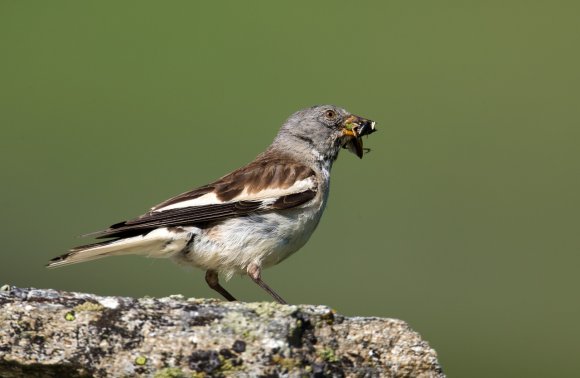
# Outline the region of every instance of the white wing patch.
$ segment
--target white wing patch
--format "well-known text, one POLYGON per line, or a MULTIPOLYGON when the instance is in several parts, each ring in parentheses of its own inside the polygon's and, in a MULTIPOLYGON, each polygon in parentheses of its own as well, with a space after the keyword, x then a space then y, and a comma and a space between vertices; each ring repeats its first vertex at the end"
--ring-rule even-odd
POLYGON ((287 195, 302 192, 308 190, 316 190, 316 181, 313 175, 303 180, 297 181, 291 186, 286 188, 267 188, 258 192, 249 193, 247 188, 237 196, 228 201, 223 201, 218 198, 214 192, 211 192, 194 199, 186 200, 155 209, 154 212, 158 212, 173 209, 206 205, 227 203, 252 200, 262 200, 271 199, 273 203, 278 198, 287 195))
POLYGON ((198 206, 223 203, 225 202, 219 200, 214 192, 210 192, 194 199, 182 201, 165 206, 160 208, 157 208, 153 211, 156 212, 163 211, 178 208, 198 206))

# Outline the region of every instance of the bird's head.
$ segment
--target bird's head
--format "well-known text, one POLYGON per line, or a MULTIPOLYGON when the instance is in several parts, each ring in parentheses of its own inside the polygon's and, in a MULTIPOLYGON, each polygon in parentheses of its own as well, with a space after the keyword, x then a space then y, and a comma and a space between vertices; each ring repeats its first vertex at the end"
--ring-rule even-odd
POLYGON ((375 122, 350 113, 344 109, 333 105, 320 105, 298 111, 291 116, 282 127, 275 141, 284 142, 285 148, 290 148, 294 145, 301 153, 310 153, 332 160, 336 159, 340 148, 345 148, 362 159, 364 151, 362 137, 376 131, 375 122))

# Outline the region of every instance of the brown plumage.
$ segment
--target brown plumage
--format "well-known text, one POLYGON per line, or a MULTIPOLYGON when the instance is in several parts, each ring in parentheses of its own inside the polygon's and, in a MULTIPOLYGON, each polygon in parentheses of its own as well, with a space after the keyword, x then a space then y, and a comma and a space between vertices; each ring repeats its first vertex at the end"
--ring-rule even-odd
POLYGON ((241 194, 246 188, 248 193, 256 193, 267 188, 277 188, 284 189, 292 186, 294 182, 302 180, 315 175, 314 171, 309 167, 299 162, 291 160, 286 156, 279 154, 269 153, 265 153, 249 164, 236 170, 212 183, 181 194, 165 201, 153 207, 151 211, 155 211, 173 204, 194 199, 211 192, 215 192, 218 199, 222 201, 229 201, 241 194))
POLYGON ((312 169, 285 156, 268 151, 249 164, 209 184, 181 194, 166 201, 154 207, 147 213, 136 218, 111 225, 108 229, 91 234, 98 239, 107 238, 123 238, 143 234, 159 227, 170 227, 187 225, 205 228, 216 222, 235 216, 243 216, 254 213, 286 209, 300 205, 314 198, 316 191, 310 190, 279 197, 273 204, 265 206, 261 200, 248 200, 232 201, 245 190, 248 194, 258 193, 263 190, 276 188, 283 189, 289 188, 296 182, 311 177, 315 180, 316 174, 312 169), (211 192, 215 193, 220 203, 197 206, 163 209, 168 206, 185 201, 192 200, 211 192))

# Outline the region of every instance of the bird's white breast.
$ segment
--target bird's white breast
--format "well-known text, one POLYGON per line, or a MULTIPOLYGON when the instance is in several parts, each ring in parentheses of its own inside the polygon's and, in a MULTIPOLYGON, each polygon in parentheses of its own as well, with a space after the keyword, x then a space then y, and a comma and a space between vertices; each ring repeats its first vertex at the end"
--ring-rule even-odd
POLYGON ((193 264, 203 269, 212 269, 224 274, 226 278, 230 278, 234 273, 245 273, 249 264, 256 264, 264 268, 277 264, 295 252, 305 244, 315 229, 320 219, 323 209, 319 200, 315 205, 279 212, 274 212, 230 219, 207 229, 203 229, 196 235, 189 251, 175 256, 179 263, 193 264))
POLYGON ((318 189, 319 193, 311 202, 296 208, 229 219, 205 229, 201 229, 196 233, 189 249, 173 256, 175 260, 182 264, 193 265, 206 270, 211 269, 223 274, 227 280, 235 273, 245 274, 249 264, 256 264, 264 268, 277 264, 302 247, 308 240, 318 224, 325 207, 328 191, 328 182, 324 182, 318 189))

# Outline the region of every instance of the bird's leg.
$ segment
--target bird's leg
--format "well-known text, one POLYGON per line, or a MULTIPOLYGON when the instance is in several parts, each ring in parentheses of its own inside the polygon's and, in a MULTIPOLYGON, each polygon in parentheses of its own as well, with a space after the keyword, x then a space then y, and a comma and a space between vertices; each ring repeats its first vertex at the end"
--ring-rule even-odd
POLYGON ((283 304, 287 304, 287 302, 282 298, 264 282, 261 278, 261 270, 259 266, 255 264, 250 264, 247 269, 247 272, 251 279, 257 284, 271 295, 278 303, 283 304))
POLYGON ((220 285, 219 280, 218 274, 216 271, 212 270, 207 270, 206 272, 205 279, 207 283, 210 287, 211 288, 219 293, 226 299, 229 301, 236 301, 236 299, 224 288, 220 285))

